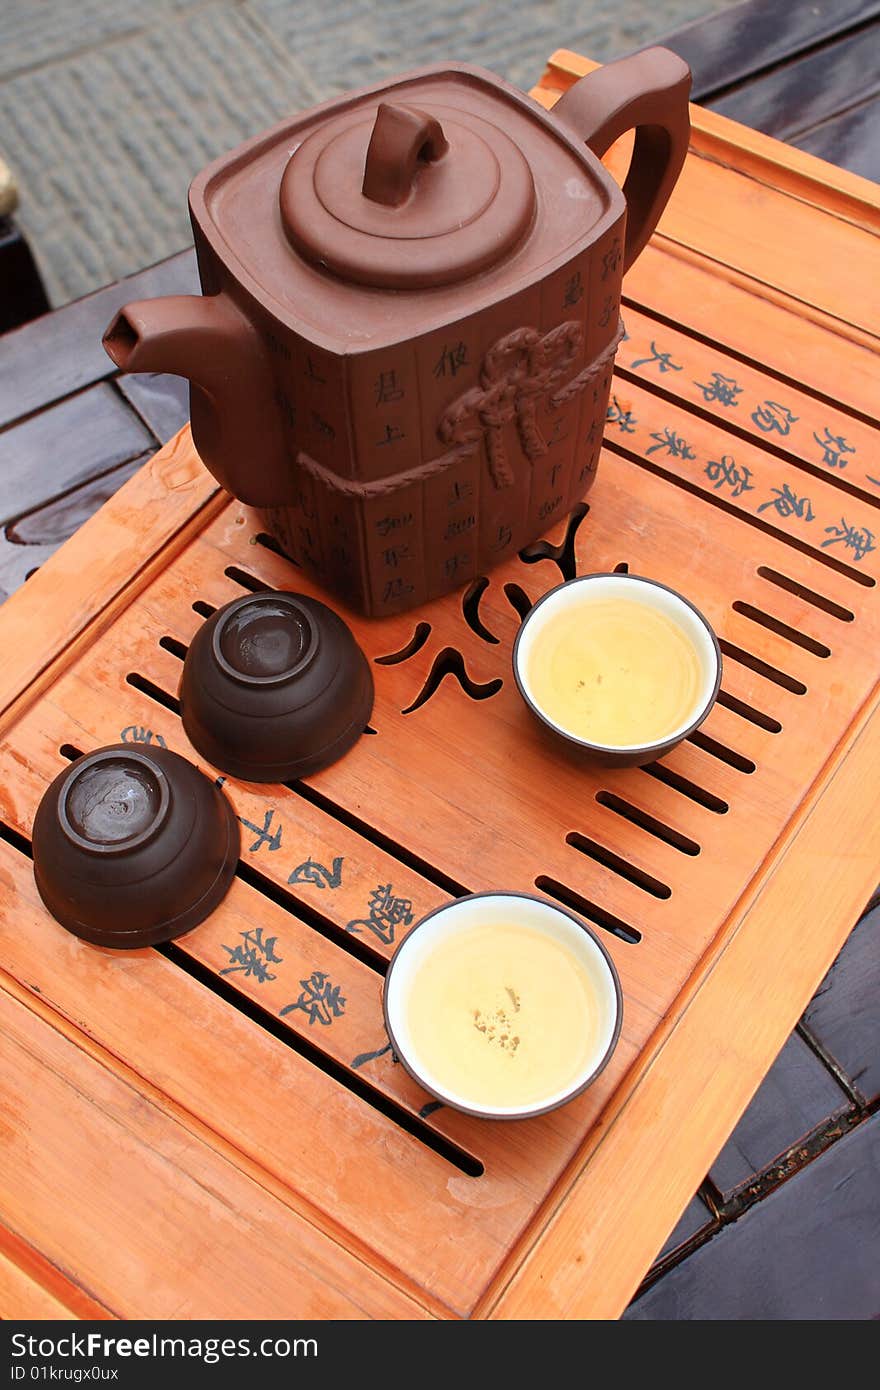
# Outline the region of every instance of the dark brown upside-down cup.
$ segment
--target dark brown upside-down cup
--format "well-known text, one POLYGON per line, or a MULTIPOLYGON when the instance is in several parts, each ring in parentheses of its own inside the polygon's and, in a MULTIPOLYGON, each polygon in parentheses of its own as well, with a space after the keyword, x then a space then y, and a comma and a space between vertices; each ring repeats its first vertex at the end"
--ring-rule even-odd
POLYGON ((140 751, 120 743, 80 757, 51 783, 37 808, 32 835, 36 886, 49 912, 64 928, 92 943, 119 949, 156 945, 181 935, 206 918, 226 895, 239 859, 239 832, 235 815, 225 796, 207 777, 180 755, 153 745, 140 751))
POLYGON ((213 765, 242 780, 264 783, 293 780, 312 774, 340 758, 360 737, 373 709, 373 682, 368 662, 343 620, 324 604, 306 595, 274 591, 248 595, 223 606, 199 629, 187 653, 180 688, 181 712, 185 729, 194 747, 213 765))

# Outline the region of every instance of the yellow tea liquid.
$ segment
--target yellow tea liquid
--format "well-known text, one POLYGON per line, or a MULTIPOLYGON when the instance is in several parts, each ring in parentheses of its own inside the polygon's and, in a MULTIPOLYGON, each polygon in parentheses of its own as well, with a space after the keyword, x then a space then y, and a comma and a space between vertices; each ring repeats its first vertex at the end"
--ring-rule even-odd
POLYGON ((602 1014, 588 971, 569 950, 539 930, 525 925, 497 922, 456 932, 441 940, 412 979, 406 1008, 408 1021, 417 1054, 438 1081, 472 1107, 536 1105, 571 1084, 581 1074, 596 1044, 602 1014))
POLYGON ((696 710, 702 682, 700 655, 675 621, 647 604, 625 598, 607 598, 583 603, 560 612, 537 633, 532 645, 527 676, 536 704, 562 729, 591 743, 615 746, 654 743, 683 725, 696 710))

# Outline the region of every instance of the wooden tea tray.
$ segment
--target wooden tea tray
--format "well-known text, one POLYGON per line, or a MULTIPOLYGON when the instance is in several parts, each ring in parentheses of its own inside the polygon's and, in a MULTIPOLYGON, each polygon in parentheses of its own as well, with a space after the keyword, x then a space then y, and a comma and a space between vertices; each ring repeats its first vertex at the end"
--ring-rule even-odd
MULTIPOLYGON (((5 1157, 0 1174, 0 1307, 8 1314, 145 1317, 605 1317, 619 1314, 755 1089, 876 882, 878 866, 880 465, 876 428, 876 189, 857 178, 695 108, 692 154, 658 235, 629 276, 607 445, 587 508, 487 579, 412 614, 372 623, 347 615, 373 664, 377 694, 371 729, 346 759, 305 783, 270 788, 225 782, 242 824, 242 865, 227 901, 211 919, 170 947, 115 955, 77 941, 46 916, 34 889, 28 843, 37 800, 69 758, 109 741, 162 742, 192 757, 174 699, 186 646, 209 611, 250 588, 313 588, 266 540, 250 513, 216 489, 183 430, 0 611, 2 758, 0 869, 0 1043, 5 1157), (581 911, 604 935, 626 996, 622 1039, 611 1064, 591 1089, 562 1111, 523 1124, 485 1124, 433 1104, 395 1063, 383 1031, 380 1002, 384 966, 407 926, 452 894, 496 887, 540 891, 581 911), (626 566, 686 591, 715 624, 725 651, 723 695, 702 731, 646 770, 584 772, 543 742, 516 693, 509 653, 524 607, 565 575, 626 566)), ((589 63, 562 52, 535 93, 547 105, 589 63)))

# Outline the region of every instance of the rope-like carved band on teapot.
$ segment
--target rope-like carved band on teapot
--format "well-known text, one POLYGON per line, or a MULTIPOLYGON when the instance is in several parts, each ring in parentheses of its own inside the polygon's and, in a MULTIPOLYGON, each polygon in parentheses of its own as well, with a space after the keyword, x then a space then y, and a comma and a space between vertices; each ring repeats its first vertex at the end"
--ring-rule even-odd
POLYGON ((446 470, 455 463, 472 456, 476 449, 476 444, 468 443, 457 447, 432 460, 385 477, 366 482, 342 477, 301 451, 296 455, 296 463, 329 488, 342 495, 358 498, 379 497, 398 491, 412 484, 420 483, 433 476, 446 470))
MULTIPOLYGON (((514 478, 504 447, 503 426, 515 418, 523 452, 531 462, 545 455, 549 447, 541 435, 536 416, 537 401, 571 368, 582 342, 582 326, 576 322, 565 323, 542 335, 533 328, 517 329, 497 341, 487 352, 480 371, 480 384, 466 391, 448 406, 438 427, 438 436, 450 446, 442 455, 406 470, 366 482, 342 477, 301 450, 296 456, 296 463, 330 489, 345 496, 360 498, 380 497, 424 481, 475 454, 485 436, 490 474, 496 489, 512 486, 514 478)), ((579 394, 610 363, 625 332, 622 319, 612 340, 592 362, 550 396, 551 407, 558 409, 579 394)))

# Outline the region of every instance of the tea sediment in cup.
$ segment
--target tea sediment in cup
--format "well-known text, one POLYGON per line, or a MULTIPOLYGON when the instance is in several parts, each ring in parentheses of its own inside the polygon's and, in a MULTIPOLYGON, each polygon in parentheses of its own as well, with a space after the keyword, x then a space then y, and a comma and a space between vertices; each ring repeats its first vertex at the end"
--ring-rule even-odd
POLYGON ((651 604, 628 597, 605 597, 569 606, 547 620, 534 637, 527 672, 533 699, 548 718, 565 731, 592 744, 614 747, 644 745, 659 742, 685 725, 697 709, 703 680, 702 664, 695 646, 679 623, 651 604))
POLYGON ((499 920, 464 928, 439 941, 412 977, 406 1004, 407 1022, 415 1055, 439 1087, 473 1108, 538 1106, 575 1084, 583 1075, 598 1038, 604 1015, 588 970, 569 949, 538 928, 499 920))

